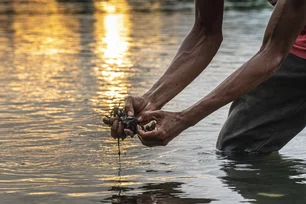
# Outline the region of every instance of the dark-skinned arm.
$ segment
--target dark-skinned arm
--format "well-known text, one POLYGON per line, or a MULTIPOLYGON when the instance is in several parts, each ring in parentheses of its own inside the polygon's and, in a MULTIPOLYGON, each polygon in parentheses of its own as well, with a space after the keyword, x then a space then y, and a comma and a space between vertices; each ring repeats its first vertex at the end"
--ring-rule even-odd
MULTIPOLYGON (((169 101, 179 93, 197 77, 207 66, 215 55, 219 48, 222 41, 222 25, 224 0, 195 0, 195 21, 192 29, 183 42, 173 60, 166 71, 156 83, 152 87, 149 91, 142 96, 134 97, 130 96, 125 99, 125 108, 130 116, 136 116, 146 111, 159 110, 169 101)), ((107 118, 107 117, 102 120, 107 124, 111 126, 111 135, 115 138, 133 134, 130 130, 126 129, 124 130, 123 124, 116 118, 107 118)))
POLYGON ((143 97, 147 99, 156 109, 160 109, 169 101, 184 89, 188 85, 206 68, 213 58, 218 50, 222 41, 222 28, 223 10, 224 0, 195 0, 195 22, 191 31, 183 42, 177 53, 166 72, 162 76, 143 97))
POLYGON ((189 108, 181 112, 176 113, 163 111, 154 111, 143 114, 139 120, 143 121, 157 120, 158 124, 154 130, 149 132, 145 132, 138 126, 138 130, 141 140, 144 145, 151 146, 165 145, 187 128, 194 125, 207 116, 216 110, 252 90, 271 76, 280 66, 288 54, 296 39, 306 23, 306 0, 279 0, 268 23, 261 48, 251 59, 239 68, 226 79, 215 89, 201 100, 189 108))
POLYGON ((298 35, 306 24, 306 0, 279 0, 270 19, 265 33, 263 42, 259 52, 232 74, 214 90, 200 101, 185 111, 184 110, 185 117, 190 118, 191 124, 189 125, 193 125, 211 113, 230 102, 247 93, 269 78, 274 72, 278 70, 283 61, 290 51, 298 35))

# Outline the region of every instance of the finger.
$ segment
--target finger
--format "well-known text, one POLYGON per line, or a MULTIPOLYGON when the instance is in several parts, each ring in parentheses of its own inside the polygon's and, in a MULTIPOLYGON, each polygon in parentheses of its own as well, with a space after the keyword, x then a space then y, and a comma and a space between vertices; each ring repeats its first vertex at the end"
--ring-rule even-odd
POLYGON ((128 115, 130 116, 134 116, 134 112, 133 103, 134 99, 133 101, 133 97, 130 96, 126 98, 125 101, 125 110, 126 110, 128 115))
POLYGON ((151 141, 147 141, 143 140, 143 138, 139 135, 137 135, 142 144, 148 147, 151 147, 158 146, 154 144, 155 143, 151 141))
POLYGON ((125 139, 126 139, 127 135, 122 135, 121 137, 122 141, 125 139))
POLYGON ((158 114, 158 112, 156 111, 147 111, 149 112, 145 112, 140 115, 137 119, 138 122, 141 123, 147 123, 153 120, 157 120, 158 114))
POLYGON ((133 131, 129 129, 124 129, 124 133, 129 136, 133 137, 134 135, 133 131))
POLYGON ((161 146, 165 146, 169 143, 168 142, 162 141, 153 141, 145 140, 139 135, 137 135, 143 145, 150 147, 161 146))
POLYGON ((104 117, 103 119, 103 123, 110 126, 112 125, 112 119, 108 117, 104 117))
POLYGON ((156 129, 152 131, 149 131, 147 132, 142 129, 141 126, 137 125, 137 130, 138 134, 142 137, 143 140, 148 141, 160 141, 160 137, 161 133, 160 131, 156 129))
POLYGON ((144 130, 147 132, 148 131, 153 131, 154 130, 156 126, 156 122, 155 121, 151 121, 151 122, 144 126, 144 130))
POLYGON ((111 136, 115 138, 118 138, 117 130, 118 128, 118 120, 114 120, 111 128, 111 136))
POLYGON ((123 125, 121 121, 118 122, 117 134, 120 138, 121 137, 125 134, 123 134, 123 129, 124 129, 123 125))

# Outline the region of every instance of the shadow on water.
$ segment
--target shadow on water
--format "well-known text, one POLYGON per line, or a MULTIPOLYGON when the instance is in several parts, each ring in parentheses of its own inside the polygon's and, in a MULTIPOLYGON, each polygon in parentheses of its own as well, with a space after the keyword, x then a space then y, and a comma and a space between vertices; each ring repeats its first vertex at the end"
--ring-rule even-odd
POLYGON ((106 199, 101 201, 103 203, 114 203, 112 204, 119 203, 123 204, 142 203, 150 204, 153 203, 165 203, 169 204, 180 203, 188 204, 203 203, 209 203, 215 200, 214 199, 198 198, 181 198, 180 196, 185 193, 181 189, 184 183, 178 182, 167 182, 163 183, 149 183, 144 186, 137 189, 130 188, 126 187, 112 187, 109 191, 119 192, 106 199), (137 191, 143 192, 137 195, 122 195, 123 192, 133 191, 137 190, 137 191))
MULTIPOLYGON (((305 194, 306 190, 306 162, 303 160, 295 159, 286 157, 278 153, 259 155, 236 154, 222 153, 217 152, 217 158, 222 161, 220 168, 226 175, 219 177, 222 183, 231 190, 241 195, 245 199, 241 202, 247 203, 272 204, 304 203, 306 196, 305 194)), ((185 183, 181 182, 147 183, 142 186, 137 188, 121 186, 120 178, 117 186, 113 186, 108 189, 112 195, 102 200, 101 203, 121 203, 125 204, 129 203, 165 203, 169 204, 176 203, 192 204, 197 203, 210 203, 214 201, 219 201, 218 197, 212 198, 190 198, 190 196, 183 197, 187 193, 183 191, 185 183)), ((121 168, 119 171, 119 178, 121 168)))
POLYGON ((175 182, 153 183, 147 183, 142 186, 137 188, 122 186, 123 181, 121 179, 121 173, 122 169, 120 156, 119 155, 118 166, 119 164, 118 173, 118 182, 116 186, 112 186, 108 191, 110 191, 112 195, 100 201, 101 203, 124 204, 132 204, 136 203, 141 204, 166 203, 169 204, 176 204, 180 203, 185 204, 191 204, 200 203, 202 204, 207 203, 211 203, 212 201, 216 201, 216 199, 202 198, 183 198, 182 195, 187 194, 182 190, 182 186, 186 183, 180 182, 175 182), (137 194, 129 192, 140 192, 137 194))
POLYGON ((241 195, 251 203, 267 203, 271 204, 276 203, 291 203, 293 202, 304 203, 306 196, 305 194, 306 190, 306 165, 305 161, 285 157, 277 153, 266 155, 252 155, 224 154, 219 153, 218 158, 224 162, 221 166, 221 170, 227 174, 219 179, 234 191, 241 195))

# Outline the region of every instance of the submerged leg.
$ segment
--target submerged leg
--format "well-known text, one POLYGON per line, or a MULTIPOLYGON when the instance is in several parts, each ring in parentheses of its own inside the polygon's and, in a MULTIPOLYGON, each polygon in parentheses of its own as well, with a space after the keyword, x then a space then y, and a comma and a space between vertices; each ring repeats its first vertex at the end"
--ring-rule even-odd
POLYGON ((277 151, 285 145, 306 126, 306 60, 290 54, 286 59, 278 71, 270 78, 252 91, 233 102, 230 109, 228 118, 220 132, 217 144, 217 148, 224 151, 237 151, 260 152, 266 152, 277 151))

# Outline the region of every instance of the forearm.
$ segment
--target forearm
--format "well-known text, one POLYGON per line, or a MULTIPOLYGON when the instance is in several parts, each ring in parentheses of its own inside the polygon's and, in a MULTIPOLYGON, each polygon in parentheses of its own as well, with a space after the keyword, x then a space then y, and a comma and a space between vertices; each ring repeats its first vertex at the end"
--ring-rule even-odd
POLYGON ((279 67, 286 54, 274 54, 269 51, 261 51, 246 63, 239 68, 226 79, 214 90, 197 103, 192 106, 186 110, 182 111, 182 118, 188 122, 190 126, 192 126, 216 110, 225 105, 229 103, 252 90, 260 84, 271 76, 279 67))
POLYGON ((199 75, 207 66, 209 64, 216 53, 222 41, 222 36, 221 32, 212 35, 208 35, 203 32, 193 29, 184 41, 166 72, 163 75, 152 87, 144 96, 146 98, 152 103, 159 109, 165 105, 169 101, 179 93, 199 75))
POLYGON ((302 0, 278 0, 275 10, 273 12, 266 29, 262 46, 259 52, 252 58, 233 73, 214 90, 200 101, 185 111, 182 112, 183 117, 190 121, 190 125, 193 125, 211 113, 230 102, 247 93, 256 87, 271 76, 280 66, 282 62, 288 54, 294 42, 306 23, 306 1, 302 0))
POLYGON ((160 109, 169 101, 179 93, 199 75, 207 66, 209 64, 216 53, 222 41, 222 24, 224 0, 195 0, 195 20, 193 28, 182 44, 172 62, 167 70, 163 75, 143 97, 147 99, 156 109, 160 109))

